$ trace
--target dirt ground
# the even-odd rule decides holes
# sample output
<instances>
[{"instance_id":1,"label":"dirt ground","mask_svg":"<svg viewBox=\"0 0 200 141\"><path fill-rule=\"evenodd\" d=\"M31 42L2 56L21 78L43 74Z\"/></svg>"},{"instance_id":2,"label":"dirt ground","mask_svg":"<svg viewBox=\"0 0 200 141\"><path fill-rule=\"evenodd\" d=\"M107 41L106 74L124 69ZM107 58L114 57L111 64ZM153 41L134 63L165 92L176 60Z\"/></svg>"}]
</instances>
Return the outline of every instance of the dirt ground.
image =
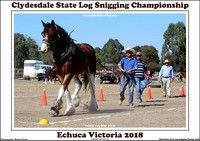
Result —
<instances>
[{"instance_id":1,"label":"dirt ground","mask_svg":"<svg viewBox=\"0 0 200 141\"><path fill-rule=\"evenodd\" d=\"M126 99L122 105L118 105L119 99L119 84L100 84L99 81L96 81L96 90L95 92L99 108L96 113L90 113L86 110L81 107L77 107L74 115L70 116L64 116L63 113L65 108L62 108L59 117L51 117L49 114L50 108L55 102L57 98L57 94L60 87L61 86L59 82L53 85L51 84L44 84L35 80L26 81L24 80L15 80L14 83L14 117L13 125L14 123L14 129L23 128L89 128L114 128L118 129L120 128L124 129L131 128L186 128L186 101L187 97L178 97L181 93L180 89L181 89L184 84L185 93L186 95L186 83L180 83L173 82L171 87L172 89L172 98L162 97L162 92L161 88L151 88L152 99L147 98L147 89L145 89L142 96L143 102L139 103L136 99L134 89L134 107L129 109L128 102L128 86L125 95ZM80 92L81 102L84 103L89 102L90 92L81 90ZM41 105L41 103L44 87L46 90L47 105ZM98 99L100 92L101 86L103 90L104 101L99 101ZM69 85L69 89L71 93L75 90L75 86L73 82ZM47 119L50 123L43 125L39 124L41 119ZM153 82L156 84L159 82Z\"/></svg>"}]
</instances>

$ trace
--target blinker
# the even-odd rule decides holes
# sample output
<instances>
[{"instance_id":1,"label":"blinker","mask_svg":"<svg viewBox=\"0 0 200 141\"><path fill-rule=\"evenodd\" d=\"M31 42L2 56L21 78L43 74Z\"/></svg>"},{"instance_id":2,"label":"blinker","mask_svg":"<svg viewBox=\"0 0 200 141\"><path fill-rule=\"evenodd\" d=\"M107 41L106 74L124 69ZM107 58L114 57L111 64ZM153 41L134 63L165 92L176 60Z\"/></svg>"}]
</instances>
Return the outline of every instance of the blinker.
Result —
<instances>
[{"instance_id":1,"label":"blinker","mask_svg":"<svg viewBox=\"0 0 200 141\"><path fill-rule=\"evenodd\" d=\"M54 29L49 27L49 30L53 30L54 32Z\"/></svg>"}]
</instances>

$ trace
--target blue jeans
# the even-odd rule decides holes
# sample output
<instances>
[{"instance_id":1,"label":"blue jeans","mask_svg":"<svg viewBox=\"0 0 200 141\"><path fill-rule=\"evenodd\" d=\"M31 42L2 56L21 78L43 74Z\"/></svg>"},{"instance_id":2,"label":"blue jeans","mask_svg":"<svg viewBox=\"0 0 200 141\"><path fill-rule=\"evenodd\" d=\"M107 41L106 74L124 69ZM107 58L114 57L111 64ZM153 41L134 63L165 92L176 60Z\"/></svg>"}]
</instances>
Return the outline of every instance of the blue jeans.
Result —
<instances>
[{"instance_id":1,"label":"blue jeans","mask_svg":"<svg viewBox=\"0 0 200 141\"><path fill-rule=\"evenodd\" d=\"M145 78L141 78L143 77L139 78L141 77L135 77L135 81L136 93L136 98L139 99L140 99L143 91L145 87Z\"/></svg>"},{"instance_id":2,"label":"blue jeans","mask_svg":"<svg viewBox=\"0 0 200 141\"><path fill-rule=\"evenodd\" d=\"M122 102L125 98L124 93L126 89L127 84L129 84L129 105L133 105L133 94L134 88L133 90L134 84L134 76L133 75L129 75L125 76L123 74L121 78L120 89L120 99Z\"/></svg>"},{"instance_id":3,"label":"blue jeans","mask_svg":"<svg viewBox=\"0 0 200 141\"><path fill-rule=\"evenodd\" d=\"M43 82L45 82L45 74L42 74L43 78Z\"/></svg>"}]
</instances>

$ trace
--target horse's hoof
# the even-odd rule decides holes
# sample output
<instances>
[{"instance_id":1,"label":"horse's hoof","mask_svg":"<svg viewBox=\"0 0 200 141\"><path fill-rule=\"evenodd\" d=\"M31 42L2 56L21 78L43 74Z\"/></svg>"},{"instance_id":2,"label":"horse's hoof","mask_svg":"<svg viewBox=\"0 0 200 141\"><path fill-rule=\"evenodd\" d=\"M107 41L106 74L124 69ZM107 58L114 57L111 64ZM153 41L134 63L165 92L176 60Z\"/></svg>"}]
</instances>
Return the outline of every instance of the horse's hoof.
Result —
<instances>
[{"instance_id":1,"label":"horse's hoof","mask_svg":"<svg viewBox=\"0 0 200 141\"><path fill-rule=\"evenodd\" d=\"M67 116L73 115L75 112L75 110L74 106L70 106L72 107L66 109L65 114Z\"/></svg>"},{"instance_id":2,"label":"horse's hoof","mask_svg":"<svg viewBox=\"0 0 200 141\"><path fill-rule=\"evenodd\" d=\"M88 105L85 104L84 103L82 108L85 110L89 109L88 108Z\"/></svg>"},{"instance_id":3,"label":"horse's hoof","mask_svg":"<svg viewBox=\"0 0 200 141\"><path fill-rule=\"evenodd\" d=\"M74 97L72 96L73 103L75 107L78 107L80 103L80 97L76 96Z\"/></svg>"},{"instance_id":4,"label":"horse's hoof","mask_svg":"<svg viewBox=\"0 0 200 141\"><path fill-rule=\"evenodd\" d=\"M90 102L90 105L88 107L88 111L91 112L97 112L97 106L96 102Z\"/></svg>"},{"instance_id":5,"label":"horse's hoof","mask_svg":"<svg viewBox=\"0 0 200 141\"><path fill-rule=\"evenodd\" d=\"M59 116L58 115L58 113L53 110L52 110L48 113L53 117Z\"/></svg>"}]
</instances>

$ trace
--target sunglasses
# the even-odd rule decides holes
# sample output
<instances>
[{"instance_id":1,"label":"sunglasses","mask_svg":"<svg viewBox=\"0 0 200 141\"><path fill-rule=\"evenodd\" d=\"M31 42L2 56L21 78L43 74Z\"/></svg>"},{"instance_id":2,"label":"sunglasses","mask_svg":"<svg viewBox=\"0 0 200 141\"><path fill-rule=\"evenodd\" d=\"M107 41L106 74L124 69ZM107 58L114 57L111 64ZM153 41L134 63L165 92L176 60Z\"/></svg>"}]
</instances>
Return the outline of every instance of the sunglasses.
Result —
<instances>
[{"instance_id":1,"label":"sunglasses","mask_svg":"<svg viewBox=\"0 0 200 141\"><path fill-rule=\"evenodd\" d=\"M141 57L141 55L137 55L137 57Z\"/></svg>"}]
</instances>

